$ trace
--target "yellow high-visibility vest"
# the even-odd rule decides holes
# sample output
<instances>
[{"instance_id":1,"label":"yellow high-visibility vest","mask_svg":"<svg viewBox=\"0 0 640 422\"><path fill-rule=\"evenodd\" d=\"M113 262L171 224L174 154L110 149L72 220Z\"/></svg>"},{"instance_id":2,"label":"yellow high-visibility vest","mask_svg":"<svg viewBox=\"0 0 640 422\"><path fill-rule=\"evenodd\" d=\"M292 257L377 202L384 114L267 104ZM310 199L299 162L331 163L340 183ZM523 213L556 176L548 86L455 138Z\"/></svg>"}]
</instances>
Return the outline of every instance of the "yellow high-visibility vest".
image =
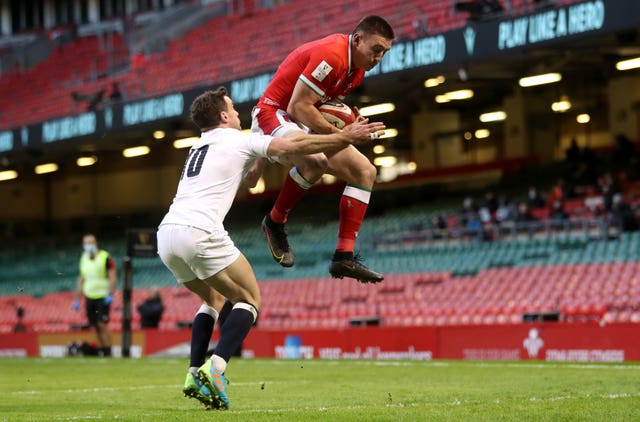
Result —
<instances>
[{"instance_id":1,"label":"yellow high-visibility vest","mask_svg":"<svg viewBox=\"0 0 640 422\"><path fill-rule=\"evenodd\" d=\"M90 254L85 252L81 258L79 267L80 273L84 280L83 287L83 294L90 299L105 298L109 293L109 283L107 267L107 261L109 257L109 252L100 249L94 259L90 259Z\"/></svg>"}]
</instances>

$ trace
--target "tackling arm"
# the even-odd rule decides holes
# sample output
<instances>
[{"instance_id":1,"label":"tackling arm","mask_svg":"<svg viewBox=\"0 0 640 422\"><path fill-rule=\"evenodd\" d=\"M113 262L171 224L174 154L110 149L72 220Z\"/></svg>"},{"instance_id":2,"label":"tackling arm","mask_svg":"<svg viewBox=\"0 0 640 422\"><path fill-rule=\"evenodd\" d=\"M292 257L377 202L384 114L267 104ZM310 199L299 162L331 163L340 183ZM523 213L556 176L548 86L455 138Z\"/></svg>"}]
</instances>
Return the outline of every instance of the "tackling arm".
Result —
<instances>
[{"instance_id":1,"label":"tackling arm","mask_svg":"<svg viewBox=\"0 0 640 422\"><path fill-rule=\"evenodd\" d=\"M271 156L294 155L301 155L312 154L329 150L343 147L350 144L362 144L377 138L382 134L385 127L383 123L379 122L368 123L367 121L360 121L345 127L342 131L326 135L301 133L289 138L275 138L271 141L267 150L267 154Z\"/></svg>"}]
</instances>

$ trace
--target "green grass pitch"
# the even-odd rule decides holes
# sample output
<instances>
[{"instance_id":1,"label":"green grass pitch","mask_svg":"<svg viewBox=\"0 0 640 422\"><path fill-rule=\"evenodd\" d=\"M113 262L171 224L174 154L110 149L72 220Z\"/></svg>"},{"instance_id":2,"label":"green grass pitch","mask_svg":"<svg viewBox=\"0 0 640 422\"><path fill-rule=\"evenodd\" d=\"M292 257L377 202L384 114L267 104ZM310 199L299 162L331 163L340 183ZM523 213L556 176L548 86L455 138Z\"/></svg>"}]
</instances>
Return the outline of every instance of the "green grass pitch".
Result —
<instances>
[{"instance_id":1,"label":"green grass pitch","mask_svg":"<svg viewBox=\"0 0 640 422\"><path fill-rule=\"evenodd\" d=\"M181 389L188 364L188 359L146 358L141 360L85 358L46 359L27 358L0 358L0 421L66 421L70 420L183 421L221 420L230 421L456 421L461 420L512 421L627 421L640 420L640 364L592 364L532 362L410 361L248 360L234 359L226 373L232 382L228 388L232 408L229 412L207 411L196 401L182 396Z\"/></svg>"}]
</instances>

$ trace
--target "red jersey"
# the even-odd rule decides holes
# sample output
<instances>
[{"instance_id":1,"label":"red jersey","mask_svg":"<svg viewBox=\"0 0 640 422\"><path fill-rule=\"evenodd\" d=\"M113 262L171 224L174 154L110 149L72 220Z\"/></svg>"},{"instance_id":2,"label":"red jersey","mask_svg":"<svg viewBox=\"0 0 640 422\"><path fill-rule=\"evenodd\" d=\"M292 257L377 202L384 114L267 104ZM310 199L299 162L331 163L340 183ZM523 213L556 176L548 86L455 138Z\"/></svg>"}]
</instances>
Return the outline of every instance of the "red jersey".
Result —
<instances>
[{"instance_id":1,"label":"red jersey","mask_svg":"<svg viewBox=\"0 0 640 422\"><path fill-rule=\"evenodd\" d=\"M321 39L304 44L292 51L279 66L274 76L259 101L257 107L273 107L286 110L291 98L296 83L299 79L322 98L321 102L343 97L360 85L364 76L364 70L351 68L351 35L333 34Z\"/></svg>"}]
</instances>

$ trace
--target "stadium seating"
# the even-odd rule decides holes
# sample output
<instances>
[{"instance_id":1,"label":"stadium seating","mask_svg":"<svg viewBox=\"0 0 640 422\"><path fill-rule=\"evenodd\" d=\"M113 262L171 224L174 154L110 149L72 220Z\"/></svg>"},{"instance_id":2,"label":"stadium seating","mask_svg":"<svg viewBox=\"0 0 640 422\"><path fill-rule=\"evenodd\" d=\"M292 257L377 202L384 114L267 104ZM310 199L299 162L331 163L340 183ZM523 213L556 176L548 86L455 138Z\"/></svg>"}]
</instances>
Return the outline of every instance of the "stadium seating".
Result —
<instances>
[{"instance_id":1,"label":"stadium seating","mask_svg":"<svg viewBox=\"0 0 640 422\"><path fill-rule=\"evenodd\" d=\"M375 319L385 326L506 324L522 322L524 314L556 313L564 321L640 322L640 262L611 262L602 264L568 264L514 268L496 268L484 270L475 275L455 277L449 272L432 272L389 274L383 283L375 285L363 285L354 281L325 278L299 279L265 282L261 283L263 302L259 326L263 328L339 328L368 319ZM3 296L0 300L0 331L8 333L15 322L15 310L18 305L25 309L25 325L36 331L67 331L71 324L83 324L84 314L72 312L70 307L73 299L72 292L49 293L41 298L24 295ZM178 322L191 320L200 300L180 286L165 287L160 290L166 309L160 329L176 329ZM120 328L122 301L120 293L114 297L111 325L114 330ZM134 309L150 294L150 289L137 288L132 296ZM140 318L134 310L133 322L136 327Z\"/></svg>"},{"instance_id":2,"label":"stadium seating","mask_svg":"<svg viewBox=\"0 0 640 422\"><path fill-rule=\"evenodd\" d=\"M624 233L616 240L590 240L584 237L546 237L530 239L511 239L487 243L451 241L436 245L411 246L395 250L377 249L367 245L366 237L376 237L376 230L385 230L384 216L366 222L377 228L361 238L367 263L386 274L385 282L379 285L362 285L352 280L334 280L326 277L326 269L333 246L335 227L330 223L325 226L292 225L291 240L296 247L298 263L293 270L285 270L276 265L268 255L264 244L254 240L261 235L256 228L234 231L232 235L253 264L263 292L264 304L261 320L261 327L336 327L348 325L350 320L376 317L385 325L423 325L509 323L521 321L524 313L556 312L566 320L637 321L640 308L640 265L637 261L637 252L640 248L640 233ZM8 251L0 255L4 269L0 283L1 294L7 295L0 298L0 324L6 332L15 322L15 306L25 307L27 323L37 330L59 330L84 321L81 314L58 311L70 307L75 282L78 253L76 244L67 249L55 248L32 251ZM198 302L197 298L176 284L171 275L157 258L134 260L134 306L144 299L152 286L163 286L161 291L167 307L162 328L175 328L178 322L190 319ZM102 243L120 263L125 250L114 241ZM121 300L119 293L114 300L113 327L119 327ZM5 265L14 259L15 265ZM318 247L327 251L319 254Z\"/></svg>"},{"instance_id":3,"label":"stadium seating","mask_svg":"<svg viewBox=\"0 0 640 422\"><path fill-rule=\"evenodd\" d=\"M514 323L522 320L523 314L558 313L564 320L640 323L639 233L624 233L615 239L594 235L591 226L566 232L549 229L482 242L466 234L459 217L451 210L432 210L418 204L386 215L367 217L357 244L368 265L388 275L381 285L361 285L353 281L327 279L327 266L335 245L337 222L299 221L287 225L296 254L295 269L283 269L273 262L262 240L258 225L230 228L233 239L252 263L263 290L264 302L259 325L264 328L337 328L369 318L379 319L381 324L397 326ZM389 0L331 2L317 14L309 14L307 2L293 0L272 10L257 11L249 16L219 16L172 42L162 54L146 57L143 63L115 77L95 80L109 66L109 60L128 54L123 37L115 34L112 51L101 48L101 40L95 37L81 38L54 51L48 59L25 73L5 73L0 81L0 112L3 117L2 125L16 126L83 111L87 105L73 102L71 91L95 92L117 79L130 100L239 78L272 69L294 45L332 32L349 30L358 16L374 11L389 18L396 28L400 41L464 26L465 14L453 14L450 1L411 1L400 3ZM30 328L42 332L68 330L71 324L83 324L83 314L70 311L79 255L78 244L34 245L0 250L0 333L12 330L18 305L26 310L25 321ZM145 298L152 286L159 286L167 308L160 328L175 329L178 322L191 319L199 301L174 281L171 275L157 257L134 260L134 308ZM564 202L565 210L577 221L586 221L595 215L582 197ZM445 213L451 234L434 240L425 234L432 217ZM124 256L123 240L113 237L100 242L121 263ZM120 328L122 299L117 293L113 307L112 328ZM533 3L513 0L512 7L522 10ZM534 210L537 217L547 220L549 209ZM291 26L281 25L283 9L290 18ZM243 51L229 46L242 45ZM139 319L134 311L134 326Z\"/></svg>"},{"instance_id":4,"label":"stadium seating","mask_svg":"<svg viewBox=\"0 0 640 422\"><path fill-rule=\"evenodd\" d=\"M104 47L104 41L95 36L80 38L71 43L55 48L47 60L41 62L33 68L22 73L14 72L3 74L0 80L0 111L3 117L3 126L11 127L39 122L51 118L80 113L86 110L87 106L85 102L76 103L72 97L71 92L94 93L110 86L111 81L97 78L105 72L111 62L123 60L128 54L122 35L112 34L113 43L108 50Z\"/></svg>"},{"instance_id":5,"label":"stadium seating","mask_svg":"<svg viewBox=\"0 0 640 422\"><path fill-rule=\"evenodd\" d=\"M291 0L272 9L259 10L244 16L219 16L192 30L183 37L171 41L163 53L145 56L142 63L111 76L105 75L110 63L126 61L135 56L129 49L122 35L117 33L109 34L101 40L95 36L79 38L58 48L46 59L33 68L22 72L5 72L0 80L0 129L10 128L85 111L86 104L73 102L71 92L93 93L111 85L115 81L119 82L127 100L145 98L201 86L208 86L273 70L287 53L298 44L335 32L348 32L361 16L372 13L384 16L393 24L399 41L442 32L464 26L467 19L467 13L455 13L448 0L429 1L413 0L400 3L388 0L329 2L317 13L308 13L308 3L303 0ZM512 4L508 10L513 14L533 11L532 1L521 0ZM290 25L281 25L284 12ZM562 0L559 5L572 3L576 0ZM242 50L228 46L243 46Z\"/></svg>"}]
</instances>

